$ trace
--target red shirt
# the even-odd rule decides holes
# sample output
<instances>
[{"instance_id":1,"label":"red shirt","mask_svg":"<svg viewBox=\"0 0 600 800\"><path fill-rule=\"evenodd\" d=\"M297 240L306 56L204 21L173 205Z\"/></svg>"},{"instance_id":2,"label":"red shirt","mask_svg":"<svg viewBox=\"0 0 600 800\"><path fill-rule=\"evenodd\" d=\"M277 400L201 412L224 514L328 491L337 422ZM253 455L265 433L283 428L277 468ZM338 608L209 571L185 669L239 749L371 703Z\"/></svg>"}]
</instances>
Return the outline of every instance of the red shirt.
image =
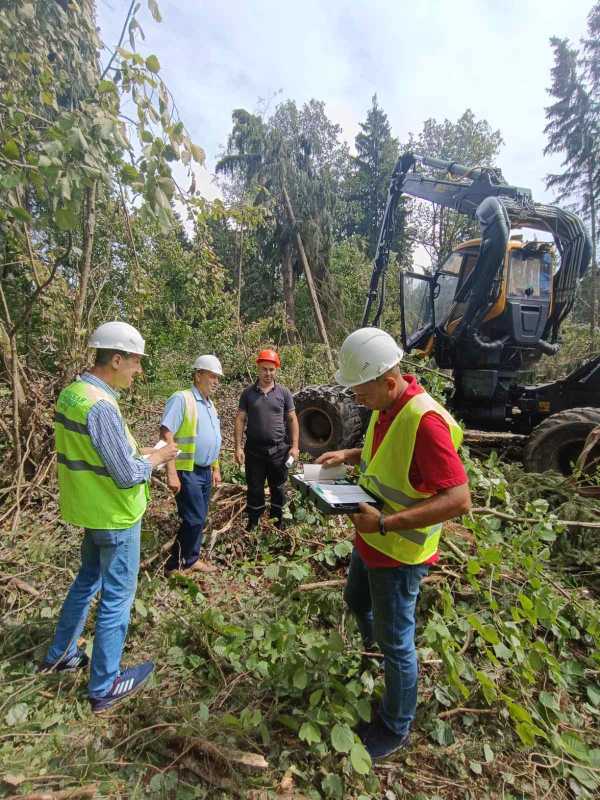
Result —
<instances>
[{"instance_id":1,"label":"red shirt","mask_svg":"<svg viewBox=\"0 0 600 800\"><path fill-rule=\"evenodd\" d=\"M441 490L465 484L467 477L462 463L454 447L448 426L441 416L434 412L427 412L421 419L417 432L414 451L409 473L410 482L417 491L431 494L435 494ZM411 398L425 391L413 375L402 375L409 386L388 410L380 412L373 436L372 456L375 454L391 424L399 412ZM402 564L368 545L358 532L355 537L355 545L365 564L370 568L398 566ZM440 560L437 552L424 563L432 564Z\"/></svg>"}]
</instances>

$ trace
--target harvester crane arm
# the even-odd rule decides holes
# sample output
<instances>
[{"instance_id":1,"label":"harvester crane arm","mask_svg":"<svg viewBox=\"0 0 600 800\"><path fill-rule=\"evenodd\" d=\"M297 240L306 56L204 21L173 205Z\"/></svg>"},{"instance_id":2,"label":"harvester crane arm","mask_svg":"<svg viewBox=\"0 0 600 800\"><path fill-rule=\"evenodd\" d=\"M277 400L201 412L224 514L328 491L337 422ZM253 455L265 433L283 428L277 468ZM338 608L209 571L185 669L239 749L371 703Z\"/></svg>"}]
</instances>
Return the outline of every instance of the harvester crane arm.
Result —
<instances>
[{"instance_id":1,"label":"harvester crane arm","mask_svg":"<svg viewBox=\"0 0 600 800\"><path fill-rule=\"evenodd\" d=\"M478 220L481 228L480 262L474 271L468 288L472 295L462 321L453 334L457 337L468 329L474 330L487 312L490 288L498 279L511 226L525 226L551 233L561 258L561 265L553 279L554 305L543 335L555 343L561 322L572 309L577 282L586 271L591 255L591 245L586 230L576 215L558 208L534 203L529 189L508 184L497 169L486 167L470 168L456 163L405 152L397 162L391 177L362 321L363 325L378 325L385 301L385 278L394 232L394 217L400 196L404 194L431 202ZM448 173L454 180L432 178L415 171L417 164ZM377 310L371 323L370 318L373 304L378 297Z\"/></svg>"}]
</instances>

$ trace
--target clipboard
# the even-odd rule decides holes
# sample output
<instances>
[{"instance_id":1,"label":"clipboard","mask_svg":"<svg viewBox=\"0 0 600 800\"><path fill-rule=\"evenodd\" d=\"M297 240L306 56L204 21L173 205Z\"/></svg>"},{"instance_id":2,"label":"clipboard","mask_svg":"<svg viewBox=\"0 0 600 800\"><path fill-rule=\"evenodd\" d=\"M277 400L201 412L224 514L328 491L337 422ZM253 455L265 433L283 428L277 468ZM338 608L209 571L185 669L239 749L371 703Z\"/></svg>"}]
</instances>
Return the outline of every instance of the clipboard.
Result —
<instances>
[{"instance_id":1,"label":"clipboard","mask_svg":"<svg viewBox=\"0 0 600 800\"><path fill-rule=\"evenodd\" d=\"M300 474L291 475L291 483L324 514L350 514L359 512L358 503L364 502L377 508L382 508L383 504L379 499L374 497L356 484L344 478L327 481L313 481L307 480ZM352 497L358 493L362 494L359 500ZM348 494L348 498L343 496Z\"/></svg>"}]
</instances>

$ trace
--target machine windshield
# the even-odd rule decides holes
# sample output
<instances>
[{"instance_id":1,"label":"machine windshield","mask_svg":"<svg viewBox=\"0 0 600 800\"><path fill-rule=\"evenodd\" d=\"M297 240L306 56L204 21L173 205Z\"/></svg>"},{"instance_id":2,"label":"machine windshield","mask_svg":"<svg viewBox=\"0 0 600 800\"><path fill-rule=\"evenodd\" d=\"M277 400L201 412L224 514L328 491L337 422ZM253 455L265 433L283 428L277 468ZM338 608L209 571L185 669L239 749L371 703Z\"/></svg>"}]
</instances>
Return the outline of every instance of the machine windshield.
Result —
<instances>
[{"instance_id":1,"label":"machine windshield","mask_svg":"<svg viewBox=\"0 0 600 800\"><path fill-rule=\"evenodd\" d=\"M531 253L524 249L512 251L511 258L508 289L509 296L523 298L542 299L550 297L552 282L552 262L551 255L547 252L541 252Z\"/></svg>"}]
</instances>

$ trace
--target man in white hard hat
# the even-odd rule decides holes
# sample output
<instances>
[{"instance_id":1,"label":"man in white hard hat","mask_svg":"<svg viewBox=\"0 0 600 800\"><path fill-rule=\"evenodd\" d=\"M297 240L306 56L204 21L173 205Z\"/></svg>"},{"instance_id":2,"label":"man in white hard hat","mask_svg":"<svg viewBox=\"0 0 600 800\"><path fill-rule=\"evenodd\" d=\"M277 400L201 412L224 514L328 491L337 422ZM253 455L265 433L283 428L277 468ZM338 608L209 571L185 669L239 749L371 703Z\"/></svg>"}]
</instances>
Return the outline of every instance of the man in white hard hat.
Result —
<instances>
[{"instance_id":1,"label":"man in white hard hat","mask_svg":"<svg viewBox=\"0 0 600 800\"><path fill-rule=\"evenodd\" d=\"M212 487L218 486L222 482L218 458L221 445L220 421L215 407L211 399L218 387L223 371L219 359L213 355L200 355L193 364L193 384L190 389L177 392L168 399L161 422L160 437L168 443L175 442L180 451L175 462L167 464L167 482L170 489L174 493L181 522L172 550L165 566L166 573L170 575L173 571L210 573L216 571L215 566L200 558L200 553Z\"/></svg>"},{"instance_id":2,"label":"man in white hard hat","mask_svg":"<svg viewBox=\"0 0 600 800\"><path fill-rule=\"evenodd\" d=\"M141 359L145 350L144 340L136 329L126 323L116 321L103 324L91 335L87 346L96 349L94 366L62 391L56 405L55 424L60 510L64 521L85 529L81 549L81 566L63 605L53 642L40 669L45 672L74 671L88 666L88 656L77 644L84 627L92 598L100 592L90 670L89 693L93 713L101 713L138 691L154 670L153 662L147 661L121 671L120 662L136 587L140 556L140 529L149 494L148 485L152 469L174 458L177 448L173 444L158 450L140 450L121 415L118 403L119 390L129 388L135 376L142 373Z\"/></svg>"},{"instance_id":3,"label":"man in white hard hat","mask_svg":"<svg viewBox=\"0 0 600 800\"><path fill-rule=\"evenodd\" d=\"M359 465L359 484L382 502L383 511L361 503L360 512L352 516L356 534L344 599L355 615L367 651L376 640L384 656L385 690L379 709L371 723L360 723L356 731L373 759L382 758L407 745L410 727L416 712L418 671L415 643L415 614L420 582L438 558L438 546L443 522L466 512L470 509L470 496L466 474L457 452L462 439L462 429L446 410L423 390L413 375L402 374L400 367L403 351L389 334L377 328L362 328L349 335L341 346L337 382L352 388L358 402L373 410L362 448L327 452L316 460L327 465L350 464Z\"/></svg>"}]
</instances>

